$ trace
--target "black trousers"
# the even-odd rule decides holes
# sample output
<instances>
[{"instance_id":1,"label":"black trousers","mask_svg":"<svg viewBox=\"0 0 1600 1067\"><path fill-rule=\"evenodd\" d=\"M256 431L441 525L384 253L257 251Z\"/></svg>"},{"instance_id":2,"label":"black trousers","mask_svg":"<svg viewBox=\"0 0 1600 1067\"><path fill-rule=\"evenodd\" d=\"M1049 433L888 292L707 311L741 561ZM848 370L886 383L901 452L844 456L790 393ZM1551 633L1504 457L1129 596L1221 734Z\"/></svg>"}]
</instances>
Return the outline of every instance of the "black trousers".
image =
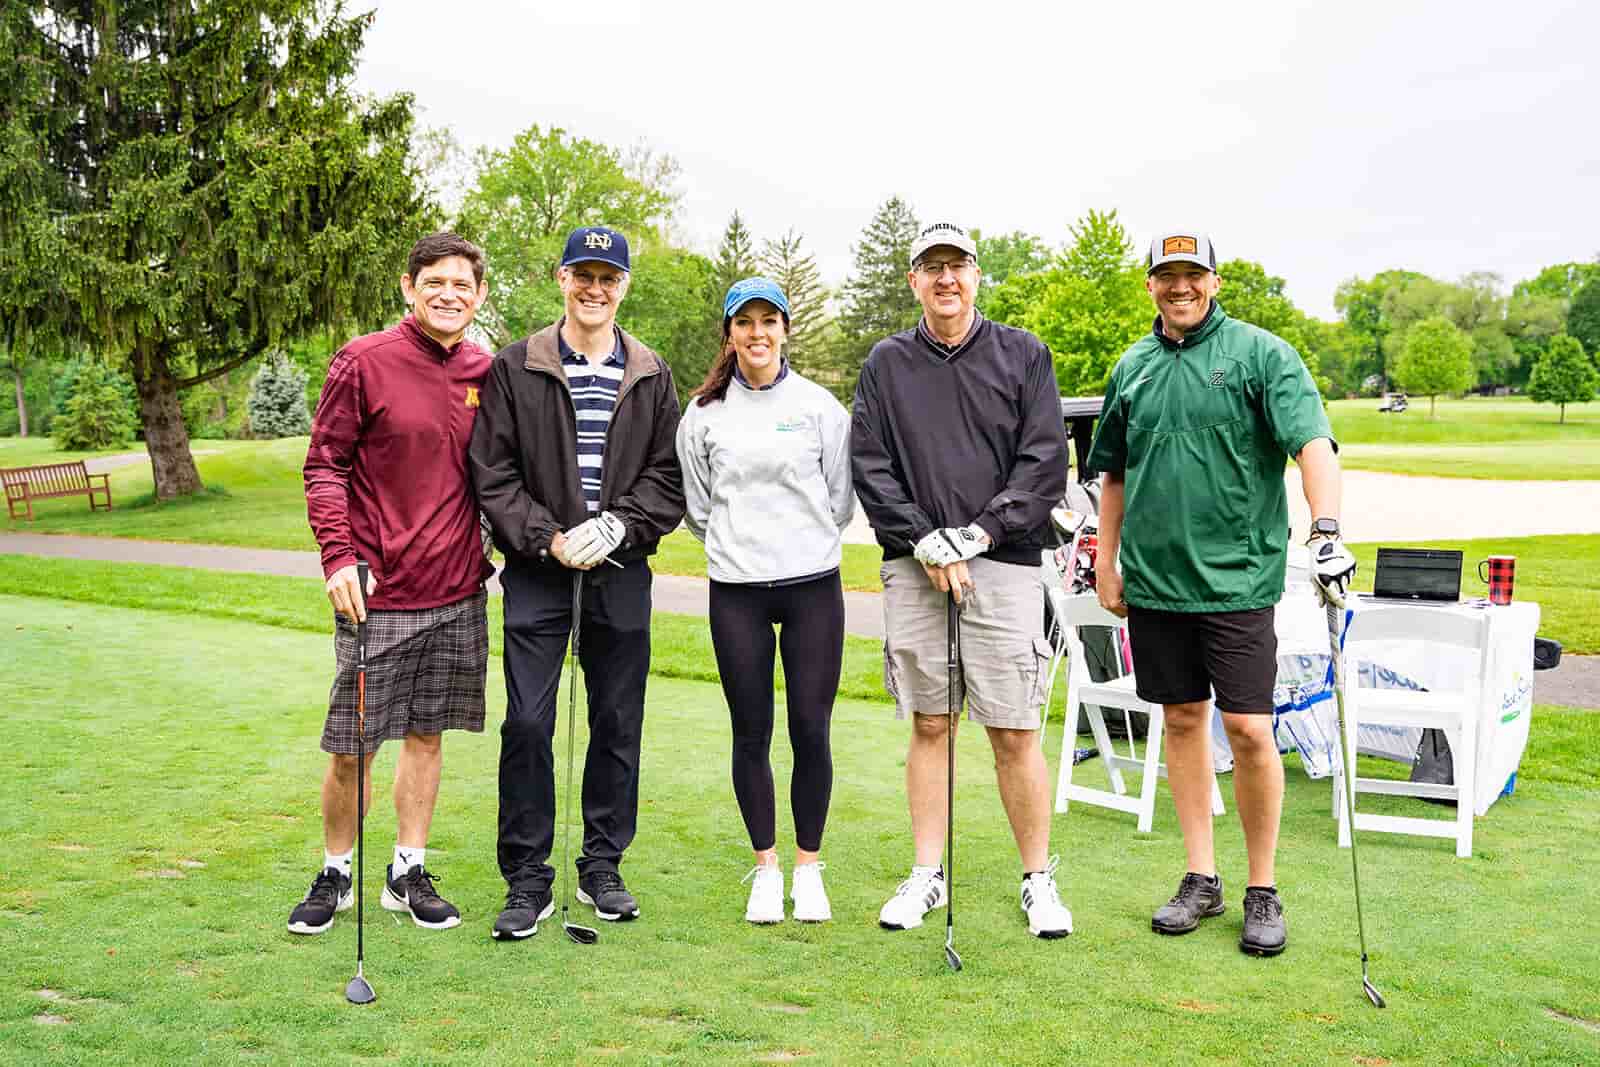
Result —
<instances>
[{"instance_id":1,"label":"black trousers","mask_svg":"<svg viewBox=\"0 0 1600 1067\"><path fill-rule=\"evenodd\" d=\"M831 717L841 671L845 616L840 574L835 572L806 582L777 586L710 583L710 625L718 668L732 722L732 778L736 796L754 850L774 848L776 829L775 790L770 754L774 723L774 657L781 650L786 690L787 724L794 760L789 794L798 849L819 852L830 801L833 776L830 742Z\"/></svg>"},{"instance_id":2,"label":"black trousers","mask_svg":"<svg viewBox=\"0 0 1600 1067\"><path fill-rule=\"evenodd\" d=\"M504 669L507 691L506 718L501 730L497 859L508 885L551 886L555 871L550 864L556 813L553 741L558 714L557 693L571 629L573 570L554 564L536 565L510 560L500 577L504 593ZM586 686L589 738L582 779L583 842L577 871L616 870L636 831L641 732L650 653L651 571L641 559L619 569L606 564L585 573L578 657Z\"/></svg>"}]
</instances>

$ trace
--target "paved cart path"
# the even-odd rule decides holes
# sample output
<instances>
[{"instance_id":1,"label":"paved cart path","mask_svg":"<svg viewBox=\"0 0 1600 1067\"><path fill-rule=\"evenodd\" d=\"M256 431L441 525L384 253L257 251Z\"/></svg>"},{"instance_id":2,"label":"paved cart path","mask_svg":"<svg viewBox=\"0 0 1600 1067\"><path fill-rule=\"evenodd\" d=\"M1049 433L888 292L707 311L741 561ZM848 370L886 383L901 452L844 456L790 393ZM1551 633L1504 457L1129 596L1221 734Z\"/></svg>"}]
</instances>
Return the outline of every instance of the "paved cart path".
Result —
<instances>
[{"instance_id":1,"label":"paved cart path","mask_svg":"<svg viewBox=\"0 0 1600 1067\"><path fill-rule=\"evenodd\" d=\"M322 578L320 563L317 553L78 536L0 533L0 553L120 562L134 562L307 578ZM1535 674L1536 698L1539 702L1600 710L1600 656L1564 657L1559 669ZM673 613L707 615L710 586L705 579L657 574L654 579L654 604L657 610ZM874 593L846 592L846 632L881 639L883 634L880 596ZM499 595L498 582L490 580L490 593Z\"/></svg>"}]
</instances>

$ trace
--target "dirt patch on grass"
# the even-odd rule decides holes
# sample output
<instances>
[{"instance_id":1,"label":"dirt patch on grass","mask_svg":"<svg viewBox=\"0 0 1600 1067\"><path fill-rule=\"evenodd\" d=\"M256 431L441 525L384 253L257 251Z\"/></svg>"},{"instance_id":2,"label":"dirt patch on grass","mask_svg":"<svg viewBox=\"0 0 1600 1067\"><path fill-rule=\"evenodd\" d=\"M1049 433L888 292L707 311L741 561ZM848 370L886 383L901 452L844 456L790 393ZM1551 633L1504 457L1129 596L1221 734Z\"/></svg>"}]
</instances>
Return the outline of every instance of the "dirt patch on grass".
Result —
<instances>
[{"instance_id":1,"label":"dirt patch on grass","mask_svg":"<svg viewBox=\"0 0 1600 1067\"><path fill-rule=\"evenodd\" d=\"M49 847L54 850L71 853L80 853L90 851L89 847L81 844L73 843L52 844Z\"/></svg>"},{"instance_id":2,"label":"dirt patch on grass","mask_svg":"<svg viewBox=\"0 0 1600 1067\"><path fill-rule=\"evenodd\" d=\"M776 1003L763 1006L768 1010L789 1014L807 1014L811 1009L807 1006L788 1003Z\"/></svg>"},{"instance_id":3,"label":"dirt patch on grass","mask_svg":"<svg viewBox=\"0 0 1600 1067\"><path fill-rule=\"evenodd\" d=\"M1213 1013L1221 1010L1221 1006L1192 999L1186 999L1178 1002L1178 1007L1184 1010L1197 1013Z\"/></svg>"},{"instance_id":4,"label":"dirt patch on grass","mask_svg":"<svg viewBox=\"0 0 1600 1067\"><path fill-rule=\"evenodd\" d=\"M1386 1058L1378 1057L1355 1056L1353 1061L1363 1067L1388 1067L1392 1062Z\"/></svg>"},{"instance_id":5,"label":"dirt patch on grass","mask_svg":"<svg viewBox=\"0 0 1600 1067\"><path fill-rule=\"evenodd\" d=\"M763 1054L757 1057L757 1062L791 1062L814 1055L814 1053L808 1050L799 1049L787 1050L778 1050Z\"/></svg>"},{"instance_id":6,"label":"dirt patch on grass","mask_svg":"<svg viewBox=\"0 0 1600 1067\"><path fill-rule=\"evenodd\" d=\"M36 1024L45 1025L64 1025L69 1024L70 1020L65 1017L56 1014L48 1013L43 1013L33 1016L33 1020Z\"/></svg>"}]
</instances>

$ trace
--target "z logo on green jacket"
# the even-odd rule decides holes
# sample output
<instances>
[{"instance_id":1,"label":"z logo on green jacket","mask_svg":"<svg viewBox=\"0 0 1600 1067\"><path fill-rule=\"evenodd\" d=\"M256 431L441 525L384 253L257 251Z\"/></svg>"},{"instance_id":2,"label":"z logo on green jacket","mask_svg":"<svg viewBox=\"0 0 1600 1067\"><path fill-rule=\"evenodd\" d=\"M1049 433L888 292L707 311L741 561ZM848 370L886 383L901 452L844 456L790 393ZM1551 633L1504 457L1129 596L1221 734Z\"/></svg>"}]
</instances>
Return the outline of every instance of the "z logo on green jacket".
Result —
<instances>
[{"instance_id":1,"label":"z logo on green jacket","mask_svg":"<svg viewBox=\"0 0 1600 1067\"><path fill-rule=\"evenodd\" d=\"M1223 369L1215 369L1211 371L1209 383L1211 387L1221 387L1225 386L1224 373Z\"/></svg>"}]
</instances>

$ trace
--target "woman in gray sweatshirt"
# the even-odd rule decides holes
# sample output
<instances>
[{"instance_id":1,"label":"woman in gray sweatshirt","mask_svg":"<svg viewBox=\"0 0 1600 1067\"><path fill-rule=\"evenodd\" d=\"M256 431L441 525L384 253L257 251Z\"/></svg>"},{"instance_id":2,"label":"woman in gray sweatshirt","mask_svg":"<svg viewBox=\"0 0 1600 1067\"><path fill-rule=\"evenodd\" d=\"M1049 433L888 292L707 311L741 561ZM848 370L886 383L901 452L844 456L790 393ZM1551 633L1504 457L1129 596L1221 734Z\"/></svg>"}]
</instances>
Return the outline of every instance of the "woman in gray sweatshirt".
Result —
<instances>
[{"instance_id":1,"label":"woman in gray sweatshirt","mask_svg":"<svg viewBox=\"0 0 1600 1067\"><path fill-rule=\"evenodd\" d=\"M797 841L791 893L797 921L825 921L831 918L819 854L833 780L829 732L843 649L844 611L840 574L841 536L853 513L849 449L849 414L831 394L791 369L782 354L789 326L789 303L776 283L752 277L732 285L724 301L723 350L691 401L678 427L677 450L684 476L688 527L705 544L710 582L710 623L717 662L733 728L732 778L756 860L745 918L754 923L777 923L785 918L783 880L776 849L776 811L770 747L774 724L773 657L781 650L794 768L790 792Z\"/></svg>"}]
</instances>

